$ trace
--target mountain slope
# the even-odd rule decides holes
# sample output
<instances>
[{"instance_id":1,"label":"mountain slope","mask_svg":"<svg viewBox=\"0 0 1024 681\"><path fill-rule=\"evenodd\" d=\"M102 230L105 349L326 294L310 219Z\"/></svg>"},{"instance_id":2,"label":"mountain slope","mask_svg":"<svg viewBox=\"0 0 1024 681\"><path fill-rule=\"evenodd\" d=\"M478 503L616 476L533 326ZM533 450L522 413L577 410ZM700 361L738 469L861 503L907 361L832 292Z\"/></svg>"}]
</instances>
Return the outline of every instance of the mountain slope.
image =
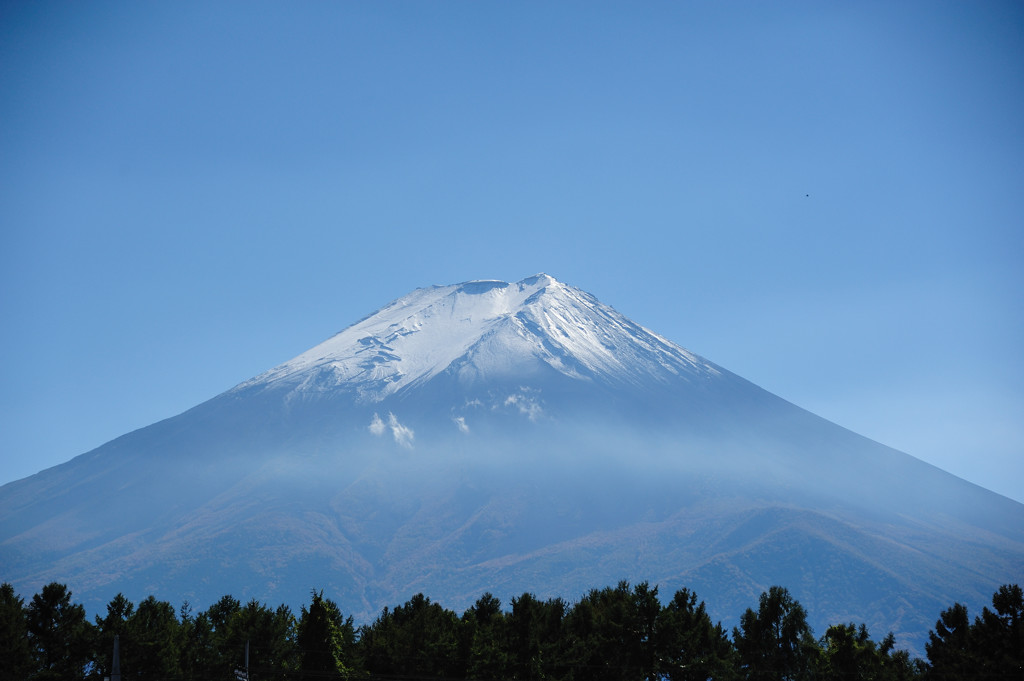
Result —
<instances>
[{"instance_id":1,"label":"mountain slope","mask_svg":"<svg viewBox=\"0 0 1024 681\"><path fill-rule=\"evenodd\" d=\"M864 620L879 637L890 629L918 651L939 610L957 601L981 605L1001 583L1019 581L1024 569L1024 507L827 422L652 333L579 290L541 274L515 283L484 281L416 290L308 351L178 416L123 436L65 464L0 488L0 564L4 578L28 594L50 580L64 581L96 612L119 590L136 599L149 594L202 607L225 593L299 605L314 586L333 594L345 611L365 619L421 590L452 608L465 608L486 590L506 599L525 590L568 597L625 578L660 583L665 594L685 585L696 590L717 618L734 619L772 584L786 585L807 608L820 633L829 622Z\"/></svg>"}]
</instances>

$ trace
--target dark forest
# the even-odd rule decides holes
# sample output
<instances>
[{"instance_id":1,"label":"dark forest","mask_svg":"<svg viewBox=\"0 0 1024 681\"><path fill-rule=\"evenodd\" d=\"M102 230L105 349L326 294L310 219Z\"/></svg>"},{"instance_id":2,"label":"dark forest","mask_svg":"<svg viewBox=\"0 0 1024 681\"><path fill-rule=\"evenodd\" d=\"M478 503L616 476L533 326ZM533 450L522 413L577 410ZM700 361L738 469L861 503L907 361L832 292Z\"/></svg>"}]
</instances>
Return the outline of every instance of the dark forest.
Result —
<instances>
[{"instance_id":1,"label":"dark forest","mask_svg":"<svg viewBox=\"0 0 1024 681\"><path fill-rule=\"evenodd\" d=\"M684 588L663 602L655 586L622 582L613 587L593 589L571 604L560 598L541 600L528 593L512 599L508 608L487 592L460 616L420 593L401 605L384 609L373 622L357 627L323 591L313 591L300 612L225 596L205 611L195 613L187 602L178 608L150 596L136 605L119 593L91 623L64 584L50 583L26 602L6 583L0 587L0 680L101 680L106 678L223 681L245 679L510 679L680 681L715 679L866 679L882 681L908 679L1020 679L1024 670L1024 599L1019 585L1003 585L973 621L964 605L956 603L940 613L926 645L926 660L897 649L891 632L875 641L862 623L836 623L816 637L808 625L803 607L783 587L771 587L730 632L711 620L697 595ZM113 669L116 638L118 668Z\"/></svg>"}]
</instances>

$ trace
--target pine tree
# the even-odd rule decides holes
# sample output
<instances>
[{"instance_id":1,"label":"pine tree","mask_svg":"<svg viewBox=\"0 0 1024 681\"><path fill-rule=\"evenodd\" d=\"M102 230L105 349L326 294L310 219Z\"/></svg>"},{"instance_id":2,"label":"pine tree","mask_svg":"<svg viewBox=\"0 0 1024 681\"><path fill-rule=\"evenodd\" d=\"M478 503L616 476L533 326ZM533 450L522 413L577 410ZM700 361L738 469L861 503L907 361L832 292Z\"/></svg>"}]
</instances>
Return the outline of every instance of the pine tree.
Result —
<instances>
[{"instance_id":1,"label":"pine tree","mask_svg":"<svg viewBox=\"0 0 1024 681\"><path fill-rule=\"evenodd\" d=\"M27 636L27 618L23 599L16 594L11 584L5 583L0 586L0 658L3 662L0 666L0 681L22 681L28 677L33 667L32 653Z\"/></svg>"},{"instance_id":2,"label":"pine tree","mask_svg":"<svg viewBox=\"0 0 1024 681\"><path fill-rule=\"evenodd\" d=\"M127 621L126 634L121 636L120 647L123 652L122 672L145 678L180 678L181 647L180 626L173 607L167 602L158 600L151 595L138 605Z\"/></svg>"},{"instance_id":3,"label":"pine tree","mask_svg":"<svg viewBox=\"0 0 1024 681\"><path fill-rule=\"evenodd\" d=\"M297 643L301 660L299 667L299 679L320 679L347 676L349 671L345 652L351 648L353 633L352 619L343 620L340 611L334 602L323 597L323 592L313 591L309 609L303 608L298 626Z\"/></svg>"},{"instance_id":4,"label":"pine tree","mask_svg":"<svg viewBox=\"0 0 1024 681\"><path fill-rule=\"evenodd\" d=\"M735 677L735 651L721 624L714 624L705 609L703 600L698 606L696 594L684 588L676 592L672 600L664 606L659 614L657 628L658 636L657 647L659 675L671 681L703 681L709 678L726 680Z\"/></svg>"},{"instance_id":5,"label":"pine tree","mask_svg":"<svg viewBox=\"0 0 1024 681\"><path fill-rule=\"evenodd\" d=\"M805 609L782 587L774 586L760 595L758 612L749 609L741 616L740 627L733 630L734 643L738 652L741 668L747 678L756 681L790 681L810 678L815 661L817 647L807 622Z\"/></svg>"},{"instance_id":6,"label":"pine tree","mask_svg":"<svg viewBox=\"0 0 1024 681\"><path fill-rule=\"evenodd\" d=\"M501 609L501 601L488 592L483 595L463 615L464 636L468 639L468 674L469 678L493 679L506 677L508 664L506 618Z\"/></svg>"},{"instance_id":7,"label":"pine tree","mask_svg":"<svg viewBox=\"0 0 1024 681\"><path fill-rule=\"evenodd\" d=\"M86 619L83 605L71 603L71 593L64 584L50 583L34 596L27 610L27 626L28 640L33 654L36 673L32 678L40 680L69 681L84 679L86 666L91 657L92 637L92 628Z\"/></svg>"}]
</instances>

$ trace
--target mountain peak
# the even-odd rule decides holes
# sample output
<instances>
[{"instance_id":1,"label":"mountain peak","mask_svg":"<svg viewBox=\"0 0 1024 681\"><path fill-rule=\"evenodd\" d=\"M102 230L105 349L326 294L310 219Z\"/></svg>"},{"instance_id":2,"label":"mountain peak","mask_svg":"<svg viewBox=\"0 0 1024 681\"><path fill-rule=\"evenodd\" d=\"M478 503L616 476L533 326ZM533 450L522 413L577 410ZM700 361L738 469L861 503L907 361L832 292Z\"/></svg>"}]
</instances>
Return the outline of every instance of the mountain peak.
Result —
<instances>
[{"instance_id":1,"label":"mountain peak","mask_svg":"<svg viewBox=\"0 0 1024 681\"><path fill-rule=\"evenodd\" d=\"M445 373L465 386L496 377L555 373L571 380L623 384L664 383L685 374L718 375L717 367L636 324L587 293L541 272L513 284L498 280L478 280L419 289L396 300L306 352L239 386L244 389L258 385L282 387L308 394L338 391L354 392L363 403L378 402Z\"/></svg>"},{"instance_id":2,"label":"mountain peak","mask_svg":"<svg viewBox=\"0 0 1024 681\"><path fill-rule=\"evenodd\" d=\"M539 273L524 279L517 284L527 286L537 285L542 287L553 286L562 286L562 284L553 277L545 273Z\"/></svg>"}]
</instances>

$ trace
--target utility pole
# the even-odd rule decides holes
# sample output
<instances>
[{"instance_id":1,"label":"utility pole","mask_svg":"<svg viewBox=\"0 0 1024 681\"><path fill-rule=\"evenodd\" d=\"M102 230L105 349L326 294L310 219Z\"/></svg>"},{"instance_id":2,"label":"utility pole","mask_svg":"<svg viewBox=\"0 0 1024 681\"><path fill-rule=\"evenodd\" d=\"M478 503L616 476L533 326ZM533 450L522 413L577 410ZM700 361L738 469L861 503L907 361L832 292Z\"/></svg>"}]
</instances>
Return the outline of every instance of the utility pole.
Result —
<instances>
[{"instance_id":1,"label":"utility pole","mask_svg":"<svg viewBox=\"0 0 1024 681\"><path fill-rule=\"evenodd\" d=\"M113 646L113 657L111 671L110 681L121 681L121 676L119 656L119 635L115 634Z\"/></svg>"}]
</instances>

